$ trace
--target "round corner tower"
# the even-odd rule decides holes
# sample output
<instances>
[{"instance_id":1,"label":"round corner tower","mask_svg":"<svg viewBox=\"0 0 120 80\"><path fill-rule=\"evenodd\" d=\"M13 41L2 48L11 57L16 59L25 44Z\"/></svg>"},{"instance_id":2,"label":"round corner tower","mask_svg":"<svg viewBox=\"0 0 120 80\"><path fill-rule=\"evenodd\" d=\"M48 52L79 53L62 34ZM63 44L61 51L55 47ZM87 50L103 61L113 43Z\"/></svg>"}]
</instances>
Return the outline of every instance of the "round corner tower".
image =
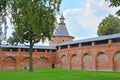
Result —
<instances>
[{"instance_id":1,"label":"round corner tower","mask_svg":"<svg viewBox=\"0 0 120 80\"><path fill-rule=\"evenodd\" d=\"M49 41L49 45L54 45L54 46L59 44L63 42L66 42L71 41L75 38L72 36L70 36L66 27L66 24L64 22L65 18L64 18L63 14L61 14L60 21L60 23L59 23L57 28L54 34L53 35L53 39Z\"/></svg>"}]
</instances>

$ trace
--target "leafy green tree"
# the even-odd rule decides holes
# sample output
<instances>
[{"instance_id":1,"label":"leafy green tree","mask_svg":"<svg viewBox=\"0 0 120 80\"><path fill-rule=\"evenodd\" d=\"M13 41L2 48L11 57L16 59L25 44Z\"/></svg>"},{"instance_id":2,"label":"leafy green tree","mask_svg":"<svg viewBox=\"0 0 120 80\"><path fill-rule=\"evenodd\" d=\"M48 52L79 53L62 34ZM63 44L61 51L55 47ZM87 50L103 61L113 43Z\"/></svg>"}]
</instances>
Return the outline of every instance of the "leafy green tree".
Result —
<instances>
[{"instance_id":1,"label":"leafy green tree","mask_svg":"<svg viewBox=\"0 0 120 80\"><path fill-rule=\"evenodd\" d=\"M8 6L9 0L0 0L0 19L2 19L6 16L7 12L7 9L9 8L7 8L9 5Z\"/></svg>"},{"instance_id":2,"label":"leafy green tree","mask_svg":"<svg viewBox=\"0 0 120 80\"><path fill-rule=\"evenodd\" d=\"M0 25L0 46L2 42L2 27Z\"/></svg>"},{"instance_id":3,"label":"leafy green tree","mask_svg":"<svg viewBox=\"0 0 120 80\"><path fill-rule=\"evenodd\" d=\"M119 7L120 5L120 0L107 0L105 1L110 1L111 5L110 3L110 7ZM120 8L116 13L119 17L120 15Z\"/></svg>"},{"instance_id":4,"label":"leafy green tree","mask_svg":"<svg viewBox=\"0 0 120 80\"><path fill-rule=\"evenodd\" d=\"M0 0L0 43L1 45L3 34L2 27L3 23L5 26L4 27L8 26L6 24L8 23L6 21L7 17L6 17L8 14L7 10L8 12L9 3L8 5L9 1L10 0Z\"/></svg>"},{"instance_id":5,"label":"leafy green tree","mask_svg":"<svg viewBox=\"0 0 120 80\"><path fill-rule=\"evenodd\" d=\"M16 45L20 43L22 43L28 46L29 46L30 63L29 67L29 71L32 72L33 70L32 52L32 51L34 44L40 42L38 41L43 41L43 43L46 39L51 39L51 37L52 37L55 26L56 19L55 15L59 12L60 4L61 4L61 0L12 0L11 4L12 8L11 9L12 19L14 26L14 32L13 32L11 37L10 37L8 42L12 44L16 44Z\"/></svg>"},{"instance_id":6,"label":"leafy green tree","mask_svg":"<svg viewBox=\"0 0 120 80\"><path fill-rule=\"evenodd\" d=\"M119 33L120 33L120 19L116 17L112 16L114 15L109 15L109 16L102 20L103 21L99 24L97 33L99 36L112 34Z\"/></svg>"}]
</instances>

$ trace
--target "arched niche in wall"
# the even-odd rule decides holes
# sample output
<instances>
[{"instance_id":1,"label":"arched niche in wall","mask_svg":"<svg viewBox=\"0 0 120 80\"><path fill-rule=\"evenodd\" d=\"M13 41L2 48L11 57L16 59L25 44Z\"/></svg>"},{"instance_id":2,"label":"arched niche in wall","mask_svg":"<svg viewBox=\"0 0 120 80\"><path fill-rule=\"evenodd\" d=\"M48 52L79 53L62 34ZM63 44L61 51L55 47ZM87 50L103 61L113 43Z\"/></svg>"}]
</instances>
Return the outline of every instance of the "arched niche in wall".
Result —
<instances>
[{"instance_id":1,"label":"arched niche in wall","mask_svg":"<svg viewBox=\"0 0 120 80\"><path fill-rule=\"evenodd\" d=\"M104 52L100 52L100 54L99 52L96 58L96 69L99 70L108 70L108 57Z\"/></svg>"},{"instance_id":2,"label":"arched niche in wall","mask_svg":"<svg viewBox=\"0 0 120 80\"><path fill-rule=\"evenodd\" d=\"M92 58L87 52L84 56L83 54L82 61L82 66L83 70L92 70Z\"/></svg>"},{"instance_id":3,"label":"arched niche in wall","mask_svg":"<svg viewBox=\"0 0 120 80\"><path fill-rule=\"evenodd\" d=\"M113 61L113 66L115 67L113 67L115 71L120 71L120 51L119 51L115 53Z\"/></svg>"},{"instance_id":4,"label":"arched niche in wall","mask_svg":"<svg viewBox=\"0 0 120 80\"><path fill-rule=\"evenodd\" d=\"M72 55L70 61L70 69L79 69L79 68L80 64L79 66L80 61L79 57L76 55Z\"/></svg>"},{"instance_id":5,"label":"arched niche in wall","mask_svg":"<svg viewBox=\"0 0 120 80\"><path fill-rule=\"evenodd\" d=\"M48 58L44 57L40 57L38 61L38 64L39 68L48 68L52 66L50 65L51 63L50 64Z\"/></svg>"},{"instance_id":6,"label":"arched niche in wall","mask_svg":"<svg viewBox=\"0 0 120 80\"><path fill-rule=\"evenodd\" d=\"M10 56L9 57L5 57L3 61L2 69L5 70L12 70L16 69L16 59L14 57Z\"/></svg>"},{"instance_id":7,"label":"arched niche in wall","mask_svg":"<svg viewBox=\"0 0 120 80\"><path fill-rule=\"evenodd\" d=\"M26 58L23 58L21 65L22 65L23 69L29 69L30 58L28 57L24 57Z\"/></svg>"},{"instance_id":8,"label":"arched niche in wall","mask_svg":"<svg viewBox=\"0 0 120 80\"><path fill-rule=\"evenodd\" d=\"M68 65L67 60L67 56L63 55L61 57L61 68L63 69L67 69Z\"/></svg>"}]
</instances>

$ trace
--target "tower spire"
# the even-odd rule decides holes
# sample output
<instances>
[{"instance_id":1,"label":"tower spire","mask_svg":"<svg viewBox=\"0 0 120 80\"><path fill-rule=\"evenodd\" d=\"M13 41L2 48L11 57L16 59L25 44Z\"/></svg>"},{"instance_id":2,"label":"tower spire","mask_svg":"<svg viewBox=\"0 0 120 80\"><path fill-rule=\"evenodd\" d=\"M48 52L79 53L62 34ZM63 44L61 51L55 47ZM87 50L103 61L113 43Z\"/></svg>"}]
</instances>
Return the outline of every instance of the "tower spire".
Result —
<instances>
[{"instance_id":1,"label":"tower spire","mask_svg":"<svg viewBox=\"0 0 120 80\"><path fill-rule=\"evenodd\" d=\"M63 13L61 13L60 22L60 23L64 23L65 17L64 19Z\"/></svg>"},{"instance_id":2,"label":"tower spire","mask_svg":"<svg viewBox=\"0 0 120 80\"><path fill-rule=\"evenodd\" d=\"M59 19L60 19L60 23L58 25L57 29L54 34L54 36L70 36L66 27L66 24L64 23L65 17L64 19L63 13L62 13Z\"/></svg>"},{"instance_id":3,"label":"tower spire","mask_svg":"<svg viewBox=\"0 0 120 80\"><path fill-rule=\"evenodd\" d=\"M60 23L59 23L57 28L54 34L53 33L54 38L50 41L50 45L57 45L63 42L71 41L75 38L72 36L70 36L66 27L66 25L64 21L65 19L63 15L63 13L62 13L59 19L60 19Z\"/></svg>"}]
</instances>

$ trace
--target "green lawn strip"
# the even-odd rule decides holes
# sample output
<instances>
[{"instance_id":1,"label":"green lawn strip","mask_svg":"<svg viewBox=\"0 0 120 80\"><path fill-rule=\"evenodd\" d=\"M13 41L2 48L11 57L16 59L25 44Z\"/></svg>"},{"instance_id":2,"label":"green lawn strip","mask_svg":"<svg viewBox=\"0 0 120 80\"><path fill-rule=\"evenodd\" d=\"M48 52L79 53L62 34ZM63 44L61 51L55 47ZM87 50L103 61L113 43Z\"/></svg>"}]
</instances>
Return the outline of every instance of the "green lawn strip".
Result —
<instances>
[{"instance_id":1,"label":"green lawn strip","mask_svg":"<svg viewBox=\"0 0 120 80\"><path fill-rule=\"evenodd\" d=\"M0 71L0 80L120 80L120 72L104 71L89 71L75 70L71 70L55 69L34 69L34 72L28 72L28 70L16 70L4 71Z\"/></svg>"}]
</instances>

